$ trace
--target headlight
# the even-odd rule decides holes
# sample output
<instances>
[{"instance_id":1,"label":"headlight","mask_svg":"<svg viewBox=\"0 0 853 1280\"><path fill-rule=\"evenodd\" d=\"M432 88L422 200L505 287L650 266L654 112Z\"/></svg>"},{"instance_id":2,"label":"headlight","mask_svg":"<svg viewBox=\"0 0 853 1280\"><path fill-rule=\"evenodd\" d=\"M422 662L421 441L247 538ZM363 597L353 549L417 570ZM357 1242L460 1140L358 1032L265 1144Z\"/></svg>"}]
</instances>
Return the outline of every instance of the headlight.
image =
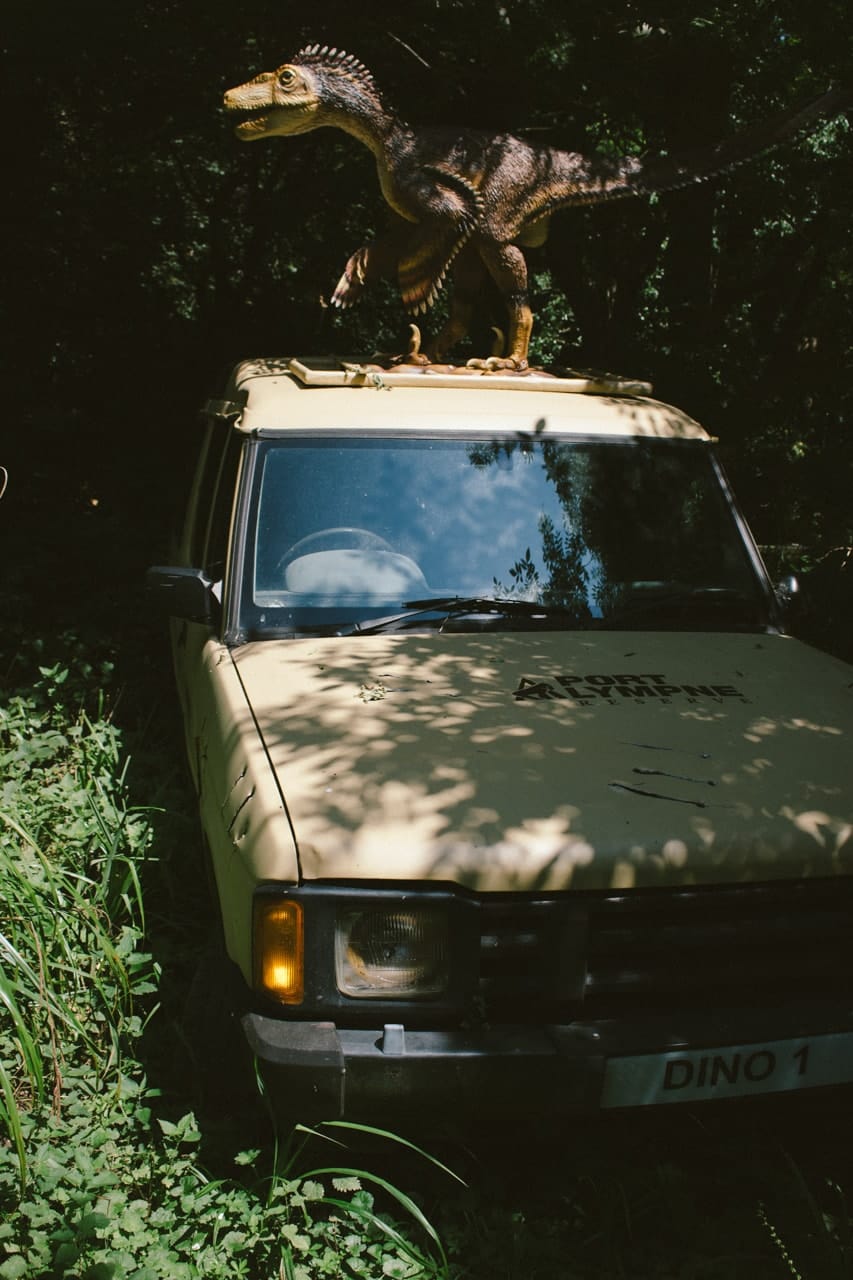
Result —
<instances>
[{"instance_id":1,"label":"headlight","mask_svg":"<svg viewBox=\"0 0 853 1280\"><path fill-rule=\"evenodd\" d=\"M336 979L339 990L348 997L382 997L414 998L437 994L445 990L448 980L448 925L446 913L437 909L403 906L373 906L346 910L339 915L336 930Z\"/></svg>"},{"instance_id":2,"label":"headlight","mask_svg":"<svg viewBox=\"0 0 853 1280\"><path fill-rule=\"evenodd\" d=\"M304 981L303 912L300 903L287 899L260 897L255 900L254 919L254 977L255 987L285 1004L299 1004L303 999Z\"/></svg>"}]
</instances>

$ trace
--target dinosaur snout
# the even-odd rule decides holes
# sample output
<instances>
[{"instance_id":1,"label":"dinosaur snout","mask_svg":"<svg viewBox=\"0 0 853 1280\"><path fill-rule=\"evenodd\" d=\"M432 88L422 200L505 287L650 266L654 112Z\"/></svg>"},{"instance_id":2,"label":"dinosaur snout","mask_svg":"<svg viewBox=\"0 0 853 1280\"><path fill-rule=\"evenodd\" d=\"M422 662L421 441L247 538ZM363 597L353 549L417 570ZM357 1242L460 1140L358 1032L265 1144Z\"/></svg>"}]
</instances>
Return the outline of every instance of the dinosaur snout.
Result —
<instances>
[{"instance_id":1,"label":"dinosaur snout","mask_svg":"<svg viewBox=\"0 0 853 1280\"><path fill-rule=\"evenodd\" d=\"M227 112L242 114L243 118L235 127L236 136L246 142L265 135L267 118L273 105L270 99L268 84L264 79L244 84L228 90L223 95L223 106Z\"/></svg>"}]
</instances>

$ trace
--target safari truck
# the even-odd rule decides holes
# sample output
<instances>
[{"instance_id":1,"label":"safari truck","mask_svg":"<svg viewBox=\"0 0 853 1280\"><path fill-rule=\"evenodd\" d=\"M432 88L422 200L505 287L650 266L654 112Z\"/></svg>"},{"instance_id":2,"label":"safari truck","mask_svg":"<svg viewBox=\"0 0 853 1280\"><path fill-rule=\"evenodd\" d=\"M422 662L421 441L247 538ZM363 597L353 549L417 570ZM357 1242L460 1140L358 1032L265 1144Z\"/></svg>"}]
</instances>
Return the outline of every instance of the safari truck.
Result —
<instances>
[{"instance_id":1,"label":"safari truck","mask_svg":"<svg viewBox=\"0 0 853 1280\"><path fill-rule=\"evenodd\" d=\"M285 358L242 362L205 412L206 428L176 564L149 571L151 590L171 620L174 660L189 757L245 1038L273 1086L298 1115L362 1115L400 1109L536 1108L545 1113L687 1103L838 1085L853 1081L853 668L785 634L783 610L705 429L640 383Z\"/></svg>"}]
</instances>

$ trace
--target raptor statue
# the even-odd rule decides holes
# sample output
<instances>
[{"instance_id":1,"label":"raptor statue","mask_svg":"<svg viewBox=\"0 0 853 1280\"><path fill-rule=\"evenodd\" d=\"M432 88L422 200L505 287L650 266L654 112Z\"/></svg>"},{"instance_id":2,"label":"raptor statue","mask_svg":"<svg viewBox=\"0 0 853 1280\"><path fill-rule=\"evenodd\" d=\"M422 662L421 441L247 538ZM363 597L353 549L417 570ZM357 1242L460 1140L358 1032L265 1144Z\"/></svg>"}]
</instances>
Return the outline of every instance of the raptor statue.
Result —
<instances>
[{"instance_id":1,"label":"raptor statue","mask_svg":"<svg viewBox=\"0 0 853 1280\"><path fill-rule=\"evenodd\" d=\"M528 275L523 249L543 245L556 210L678 188L708 180L850 105L847 92L837 87L792 112L779 114L710 148L656 160L578 153L530 143L510 134L467 129L411 128L387 102L367 67L345 51L314 44L299 51L291 61L226 92L224 108L242 117L235 131L241 141L302 134L325 126L344 130L369 148L375 157L381 191L392 212L388 231L352 254L330 300L335 307L346 308L357 302L364 288L379 278L396 278L405 308L414 316L429 309L452 269L453 287L447 323L431 344L426 359L438 361L467 333L477 295L487 273L496 283L508 315L504 352L478 364L504 369L526 370L533 317L528 297Z\"/></svg>"}]
</instances>

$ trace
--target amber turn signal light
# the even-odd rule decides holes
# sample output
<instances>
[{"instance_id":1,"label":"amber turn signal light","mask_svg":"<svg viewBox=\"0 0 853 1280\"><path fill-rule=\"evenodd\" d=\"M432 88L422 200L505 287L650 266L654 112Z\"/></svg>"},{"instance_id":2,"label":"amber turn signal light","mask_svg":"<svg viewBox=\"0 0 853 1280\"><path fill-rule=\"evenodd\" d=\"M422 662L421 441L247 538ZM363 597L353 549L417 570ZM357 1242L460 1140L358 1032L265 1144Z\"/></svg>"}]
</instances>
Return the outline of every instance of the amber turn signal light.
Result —
<instances>
[{"instance_id":1,"label":"amber turn signal light","mask_svg":"<svg viewBox=\"0 0 853 1280\"><path fill-rule=\"evenodd\" d=\"M255 899L253 936L254 980L256 989L285 1004L298 1004L303 1000L304 982L303 911L301 904L293 900L262 896Z\"/></svg>"}]
</instances>

